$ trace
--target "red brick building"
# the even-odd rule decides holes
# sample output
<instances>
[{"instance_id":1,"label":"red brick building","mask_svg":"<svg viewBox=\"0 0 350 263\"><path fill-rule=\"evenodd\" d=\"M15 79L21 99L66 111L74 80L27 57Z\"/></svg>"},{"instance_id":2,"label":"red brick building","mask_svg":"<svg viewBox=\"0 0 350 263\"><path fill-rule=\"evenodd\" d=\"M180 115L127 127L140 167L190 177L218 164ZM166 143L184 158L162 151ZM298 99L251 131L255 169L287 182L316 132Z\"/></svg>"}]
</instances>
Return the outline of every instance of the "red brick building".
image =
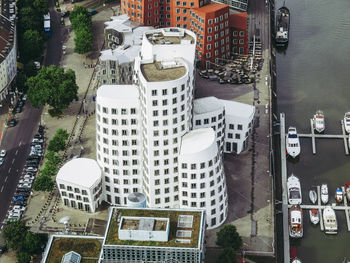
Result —
<instances>
[{"instance_id":1,"label":"red brick building","mask_svg":"<svg viewBox=\"0 0 350 263\"><path fill-rule=\"evenodd\" d=\"M247 23L247 14L245 11L244 13L230 14L229 24L230 28L231 50L232 53L237 54L248 54L248 49L249 45Z\"/></svg>"}]
</instances>

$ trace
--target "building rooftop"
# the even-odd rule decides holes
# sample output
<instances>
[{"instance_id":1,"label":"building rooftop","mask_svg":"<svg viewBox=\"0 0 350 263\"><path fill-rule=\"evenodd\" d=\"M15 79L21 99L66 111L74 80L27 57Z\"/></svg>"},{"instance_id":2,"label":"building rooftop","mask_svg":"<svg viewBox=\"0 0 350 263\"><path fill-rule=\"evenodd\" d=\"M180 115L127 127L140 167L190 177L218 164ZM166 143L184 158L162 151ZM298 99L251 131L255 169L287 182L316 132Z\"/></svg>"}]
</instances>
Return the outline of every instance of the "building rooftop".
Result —
<instances>
[{"instance_id":1,"label":"building rooftop","mask_svg":"<svg viewBox=\"0 0 350 263\"><path fill-rule=\"evenodd\" d=\"M109 60L114 61L118 61L119 64L130 63L134 61L140 50L141 46L137 45L129 46L131 45L124 45L114 49L110 49L101 51L100 61L107 61Z\"/></svg>"},{"instance_id":2,"label":"building rooftop","mask_svg":"<svg viewBox=\"0 0 350 263\"><path fill-rule=\"evenodd\" d=\"M195 129L190 131L185 135L182 137L180 155L184 155L196 153L200 152L208 148L214 143L216 143L216 138L215 131L211 128L202 128L200 129Z\"/></svg>"},{"instance_id":3,"label":"building rooftop","mask_svg":"<svg viewBox=\"0 0 350 263\"><path fill-rule=\"evenodd\" d=\"M241 13L236 13L230 14L229 19L229 26L232 27L244 30L247 30L247 12L243 12Z\"/></svg>"},{"instance_id":4,"label":"building rooftop","mask_svg":"<svg viewBox=\"0 0 350 263\"><path fill-rule=\"evenodd\" d=\"M88 188L92 187L97 181L101 180L101 170L99 166L95 160L86 158L77 158L69 161L62 166L57 175L56 180L63 180L63 181L79 185Z\"/></svg>"},{"instance_id":5,"label":"building rooftop","mask_svg":"<svg viewBox=\"0 0 350 263\"><path fill-rule=\"evenodd\" d=\"M181 210L169 209L131 208L117 207L112 209L106 233L105 245L147 246L172 247L180 247L197 248L200 244L202 226L204 225L204 212L200 210ZM147 240L143 241L137 240L123 240L119 239L119 229L132 230L141 230L140 229L147 231L166 231L167 223L170 227L169 232L168 241L151 241ZM181 235L187 231L191 232L191 235ZM120 224L124 224L121 227Z\"/></svg>"},{"instance_id":6,"label":"building rooftop","mask_svg":"<svg viewBox=\"0 0 350 263\"><path fill-rule=\"evenodd\" d=\"M138 89L136 85L103 85L98 88L97 93L97 98L99 101L99 98L110 99L114 104L116 99L119 100L126 102L134 102L138 101L138 98L139 94Z\"/></svg>"},{"instance_id":7,"label":"building rooftop","mask_svg":"<svg viewBox=\"0 0 350 263\"><path fill-rule=\"evenodd\" d=\"M234 101L224 100L219 99L219 100L223 105L225 108L225 112L226 116L229 115L234 116L238 118L250 119L251 120L253 119L255 112L255 107L251 105Z\"/></svg>"},{"instance_id":8,"label":"building rooftop","mask_svg":"<svg viewBox=\"0 0 350 263\"><path fill-rule=\"evenodd\" d=\"M211 3L207 5L205 5L203 6L198 8L194 8L194 11L197 13L201 12L202 13L210 13L215 12L224 8L228 8L229 6L225 4L219 3Z\"/></svg>"},{"instance_id":9,"label":"building rooftop","mask_svg":"<svg viewBox=\"0 0 350 263\"><path fill-rule=\"evenodd\" d=\"M223 106L221 102L216 97L210 96L212 97L207 97L196 99L194 100L194 104L193 111L194 109L194 114L202 114L215 111L222 109L223 109Z\"/></svg>"},{"instance_id":10,"label":"building rooftop","mask_svg":"<svg viewBox=\"0 0 350 263\"><path fill-rule=\"evenodd\" d=\"M14 37L14 26L12 23L2 16L0 16L0 63L4 60L10 51L13 45Z\"/></svg>"},{"instance_id":11,"label":"building rooftop","mask_svg":"<svg viewBox=\"0 0 350 263\"><path fill-rule=\"evenodd\" d=\"M149 82L158 82L175 80L180 78L186 74L187 70L183 62L174 60L172 61L161 61L163 62L158 61L153 63L141 64L141 71L145 79Z\"/></svg>"},{"instance_id":12,"label":"building rooftop","mask_svg":"<svg viewBox=\"0 0 350 263\"><path fill-rule=\"evenodd\" d=\"M185 30L180 28L162 28L164 29L154 30L146 34L147 39L154 45L167 45L178 44L187 43L194 44L194 39L191 35L187 34Z\"/></svg>"}]
</instances>

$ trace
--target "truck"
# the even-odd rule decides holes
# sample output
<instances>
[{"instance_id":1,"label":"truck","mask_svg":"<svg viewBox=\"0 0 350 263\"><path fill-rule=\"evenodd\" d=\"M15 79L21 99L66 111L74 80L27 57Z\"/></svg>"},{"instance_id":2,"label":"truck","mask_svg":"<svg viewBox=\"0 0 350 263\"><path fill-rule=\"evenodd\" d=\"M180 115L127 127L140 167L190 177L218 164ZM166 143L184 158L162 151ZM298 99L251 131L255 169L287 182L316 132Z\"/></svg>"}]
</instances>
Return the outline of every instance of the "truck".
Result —
<instances>
[{"instance_id":1,"label":"truck","mask_svg":"<svg viewBox=\"0 0 350 263\"><path fill-rule=\"evenodd\" d=\"M51 33L50 17L50 13L46 13L48 14L44 15L44 30L49 37Z\"/></svg>"}]
</instances>

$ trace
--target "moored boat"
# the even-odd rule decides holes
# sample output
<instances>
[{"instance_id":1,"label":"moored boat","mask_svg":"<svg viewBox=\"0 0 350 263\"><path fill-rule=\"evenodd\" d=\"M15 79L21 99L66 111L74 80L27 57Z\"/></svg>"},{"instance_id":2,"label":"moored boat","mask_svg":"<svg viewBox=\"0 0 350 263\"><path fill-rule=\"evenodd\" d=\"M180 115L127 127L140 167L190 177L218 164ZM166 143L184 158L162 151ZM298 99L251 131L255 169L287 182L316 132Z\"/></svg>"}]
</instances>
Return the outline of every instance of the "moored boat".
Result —
<instances>
[{"instance_id":1,"label":"moored boat","mask_svg":"<svg viewBox=\"0 0 350 263\"><path fill-rule=\"evenodd\" d=\"M315 225L319 223L320 219L319 213L317 209L310 209L309 211L310 221Z\"/></svg>"},{"instance_id":2,"label":"moored boat","mask_svg":"<svg viewBox=\"0 0 350 263\"><path fill-rule=\"evenodd\" d=\"M313 119L313 128L319 133L320 133L324 132L325 128L325 118L323 112L320 110L318 110L314 116Z\"/></svg>"},{"instance_id":3,"label":"moored boat","mask_svg":"<svg viewBox=\"0 0 350 263\"><path fill-rule=\"evenodd\" d=\"M301 238L303 235L303 212L299 205L292 205L289 212L289 233L291 237L296 238Z\"/></svg>"},{"instance_id":4,"label":"moored boat","mask_svg":"<svg viewBox=\"0 0 350 263\"><path fill-rule=\"evenodd\" d=\"M347 181L345 184L345 194L348 201L350 202L350 181Z\"/></svg>"},{"instance_id":5,"label":"moored boat","mask_svg":"<svg viewBox=\"0 0 350 263\"><path fill-rule=\"evenodd\" d=\"M337 228L338 228L337 224L337 220L336 215L334 210L331 206L327 206L324 210L323 213L323 217L325 233L328 234L337 234Z\"/></svg>"},{"instance_id":6,"label":"moored boat","mask_svg":"<svg viewBox=\"0 0 350 263\"><path fill-rule=\"evenodd\" d=\"M336 190L335 197L336 201L338 204L342 203L343 199L343 193L342 189L338 187Z\"/></svg>"},{"instance_id":7,"label":"moored boat","mask_svg":"<svg viewBox=\"0 0 350 263\"><path fill-rule=\"evenodd\" d=\"M296 258L294 258L292 262L293 263L302 263L302 261L300 259Z\"/></svg>"},{"instance_id":8,"label":"moored boat","mask_svg":"<svg viewBox=\"0 0 350 263\"><path fill-rule=\"evenodd\" d=\"M315 190L311 190L309 191L309 195L310 201L314 204L315 204L317 200L317 194Z\"/></svg>"},{"instance_id":9,"label":"moored boat","mask_svg":"<svg viewBox=\"0 0 350 263\"><path fill-rule=\"evenodd\" d=\"M350 112L346 112L344 116L344 127L346 132L349 133L350 133Z\"/></svg>"},{"instance_id":10,"label":"moored boat","mask_svg":"<svg viewBox=\"0 0 350 263\"><path fill-rule=\"evenodd\" d=\"M299 155L301 150L300 143L296 128L294 127L289 127L288 130L288 132L286 140L286 148L288 155L294 158L295 158Z\"/></svg>"},{"instance_id":11,"label":"moored boat","mask_svg":"<svg viewBox=\"0 0 350 263\"><path fill-rule=\"evenodd\" d=\"M290 16L290 12L288 8L284 6L277 10L276 25L276 31L275 40L276 46L285 46L288 44L289 40L289 34Z\"/></svg>"},{"instance_id":12,"label":"moored boat","mask_svg":"<svg viewBox=\"0 0 350 263\"><path fill-rule=\"evenodd\" d=\"M322 203L327 204L329 199L328 192L328 188L327 184L322 184L321 187L321 199Z\"/></svg>"},{"instance_id":13,"label":"moored boat","mask_svg":"<svg viewBox=\"0 0 350 263\"><path fill-rule=\"evenodd\" d=\"M301 204L302 200L301 187L299 178L292 174L287 180L287 185L288 203L292 205Z\"/></svg>"}]
</instances>

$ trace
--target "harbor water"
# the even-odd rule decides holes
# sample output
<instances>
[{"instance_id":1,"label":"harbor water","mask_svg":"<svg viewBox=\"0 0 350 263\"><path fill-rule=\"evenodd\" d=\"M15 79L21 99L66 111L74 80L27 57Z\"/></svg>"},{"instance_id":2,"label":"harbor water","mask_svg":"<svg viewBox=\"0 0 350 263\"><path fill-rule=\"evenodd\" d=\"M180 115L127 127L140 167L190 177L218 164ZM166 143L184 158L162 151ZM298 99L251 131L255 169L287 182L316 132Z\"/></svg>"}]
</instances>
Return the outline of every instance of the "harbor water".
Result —
<instances>
[{"instance_id":1,"label":"harbor water","mask_svg":"<svg viewBox=\"0 0 350 263\"><path fill-rule=\"evenodd\" d=\"M286 127L295 125L299 133L310 133L310 119L319 108L324 112L326 119L326 134L342 134L340 122L346 112L350 110L350 0L344 0L331 1L325 0L310 0L302 1L286 0L285 4L291 12L290 37L288 48L283 52L279 52L276 59L277 73L277 112L284 112L286 116ZM300 159L295 162L287 161L288 176L293 173L300 178L302 188L304 204L310 204L308 192L313 187L327 182L329 190L330 203L335 203L334 194L338 186L344 186L345 182L350 179L350 156L345 156L343 139L316 139L316 155L312 155L311 139L301 139L301 152ZM291 240L291 245L296 247L298 256L303 262L312 263L342 263L345 257L350 259L350 232L348 232L344 212L337 211L338 235L327 235L320 231L319 225L315 226L311 225L308 211L304 210L304 238L296 240ZM276 0L276 10L283 5L283 0Z\"/></svg>"}]
</instances>

